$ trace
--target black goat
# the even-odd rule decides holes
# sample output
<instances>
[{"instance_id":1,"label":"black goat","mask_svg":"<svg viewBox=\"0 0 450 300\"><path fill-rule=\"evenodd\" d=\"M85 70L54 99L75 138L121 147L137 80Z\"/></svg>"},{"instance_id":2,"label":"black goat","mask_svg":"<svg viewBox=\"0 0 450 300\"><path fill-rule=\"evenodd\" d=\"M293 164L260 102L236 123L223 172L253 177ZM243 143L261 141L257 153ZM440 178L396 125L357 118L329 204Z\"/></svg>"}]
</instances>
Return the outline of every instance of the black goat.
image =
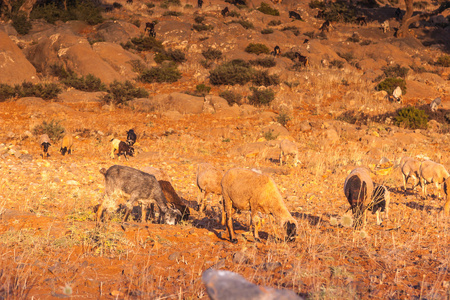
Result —
<instances>
[{"instance_id":1,"label":"black goat","mask_svg":"<svg viewBox=\"0 0 450 300\"><path fill-rule=\"evenodd\" d=\"M326 32L324 31L329 32L330 30L330 28L332 28L331 24L327 19L321 26L319 29L320 30L323 32Z\"/></svg>"},{"instance_id":2,"label":"black goat","mask_svg":"<svg viewBox=\"0 0 450 300\"><path fill-rule=\"evenodd\" d=\"M356 19L356 23L357 23L361 26L367 25L367 22L365 17L363 16L358 17Z\"/></svg>"},{"instance_id":3,"label":"black goat","mask_svg":"<svg viewBox=\"0 0 450 300\"><path fill-rule=\"evenodd\" d=\"M302 20L302 19L299 13L298 13L294 11L289 11L289 18L292 18L298 20Z\"/></svg>"},{"instance_id":4,"label":"black goat","mask_svg":"<svg viewBox=\"0 0 450 300\"><path fill-rule=\"evenodd\" d=\"M203 0L198 0L198 8L202 8L203 2Z\"/></svg>"},{"instance_id":5,"label":"black goat","mask_svg":"<svg viewBox=\"0 0 450 300\"><path fill-rule=\"evenodd\" d=\"M152 22L147 22L145 27L144 32L145 34L148 30L149 34L149 36L153 37L154 38L156 37L156 33L155 28L156 22L154 21Z\"/></svg>"},{"instance_id":6,"label":"black goat","mask_svg":"<svg viewBox=\"0 0 450 300\"><path fill-rule=\"evenodd\" d=\"M277 44L274 48L274 49L271 53L273 56L277 57L281 55L281 50L279 46Z\"/></svg>"},{"instance_id":7,"label":"black goat","mask_svg":"<svg viewBox=\"0 0 450 300\"><path fill-rule=\"evenodd\" d=\"M295 58L297 58L300 64L301 64L306 67L309 63L308 58L300 54L299 52L295 52Z\"/></svg>"},{"instance_id":8,"label":"black goat","mask_svg":"<svg viewBox=\"0 0 450 300\"><path fill-rule=\"evenodd\" d=\"M128 4L132 4L133 2L133 0L126 0L127 5Z\"/></svg>"},{"instance_id":9,"label":"black goat","mask_svg":"<svg viewBox=\"0 0 450 300\"><path fill-rule=\"evenodd\" d=\"M397 8L395 12L395 17L397 21L401 21L402 17L402 12L400 8Z\"/></svg>"},{"instance_id":10,"label":"black goat","mask_svg":"<svg viewBox=\"0 0 450 300\"><path fill-rule=\"evenodd\" d=\"M137 137L133 129L129 129L131 130L127 131L127 138L126 142L129 146L133 146L136 141Z\"/></svg>"},{"instance_id":11,"label":"black goat","mask_svg":"<svg viewBox=\"0 0 450 300\"><path fill-rule=\"evenodd\" d=\"M229 8L227 7L226 7L221 11L221 15L224 17L228 16L230 11L229 12Z\"/></svg>"}]
</instances>

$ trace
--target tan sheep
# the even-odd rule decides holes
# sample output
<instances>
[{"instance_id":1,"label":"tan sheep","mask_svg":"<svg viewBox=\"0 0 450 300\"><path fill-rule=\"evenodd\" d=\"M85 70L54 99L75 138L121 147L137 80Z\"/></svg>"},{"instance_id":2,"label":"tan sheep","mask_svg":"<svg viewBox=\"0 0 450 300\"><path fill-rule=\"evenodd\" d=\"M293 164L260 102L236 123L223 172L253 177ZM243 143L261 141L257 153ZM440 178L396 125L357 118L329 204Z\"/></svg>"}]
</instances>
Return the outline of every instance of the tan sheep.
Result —
<instances>
[{"instance_id":1,"label":"tan sheep","mask_svg":"<svg viewBox=\"0 0 450 300\"><path fill-rule=\"evenodd\" d=\"M406 191L406 188L407 182L409 178L413 178L414 182L412 187L413 191L415 188L419 183L418 178L419 180L419 172L421 163L420 161L410 157L402 157L401 162L400 160L400 165L403 178L404 187L404 191Z\"/></svg>"},{"instance_id":2,"label":"tan sheep","mask_svg":"<svg viewBox=\"0 0 450 300\"><path fill-rule=\"evenodd\" d=\"M283 157L292 156L294 160L294 166L297 166L298 162L298 148L296 144L293 142L285 139L280 142L279 146L281 151L280 156L280 166L282 166L282 163Z\"/></svg>"},{"instance_id":3,"label":"tan sheep","mask_svg":"<svg viewBox=\"0 0 450 300\"><path fill-rule=\"evenodd\" d=\"M344 184L344 192L347 199L350 205L355 222L354 225L355 228L360 227L363 222L366 223L366 207L370 204L374 189L373 181L372 180L368 169L361 167L353 169L347 177Z\"/></svg>"},{"instance_id":4,"label":"tan sheep","mask_svg":"<svg viewBox=\"0 0 450 300\"><path fill-rule=\"evenodd\" d=\"M196 182L200 192L197 199L199 204L199 212L202 213L205 208L206 204L206 198L210 193L215 195L219 197L222 193L221 181L223 177L223 172L214 166L208 163L199 163L197 170L197 177Z\"/></svg>"},{"instance_id":5,"label":"tan sheep","mask_svg":"<svg viewBox=\"0 0 450 300\"><path fill-rule=\"evenodd\" d=\"M251 211L251 225L255 239L259 241L258 227L259 221L258 212L272 215L275 219L277 224L284 230L283 239L290 241L295 239L298 225L296 220L292 216L286 207L281 195L274 181L271 177L247 169L233 168L228 171L224 176L221 183L222 187L223 205L226 216L226 224L229 234L231 243L238 243L233 228L232 209Z\"/></svg>"},{"instance_id":6,"label":"tan sheep","mask_svg":"<svg viewBox=\"0 0 450 300\"><path fill-rule=\"evenodd\" d=\"M439 164L430 160L425 160L421 165L419 170L420 178L420 182L422 189L422 193L423 197L427 198L426 184L431 183L435 183L435 186L438 191L438 198L440 198L440 192L441 186L450 176L448 172L445 167L441 164Z\"/></svg>"},{"instance_id":7,"label":"tan sheep","mask_svg":"<svg viewBox=\"0 0 450 300\"><path fill-rule=\"evenodd\" d=\"M41 156L44 158L47 158L49 155L48 150L51 145L51 141L48 135L47 134L43 134L40 136L39 143L41 146L42 152Z\"/></svg>"},{"instance_id":8,"label":"tan sheep","mask_svg":"<svg viewBox=\"0 0 450 300\"><path fill-rule=\"evenodd\" d=\"M62 155L65 155L66 151L69 155L70 154L72 153L73 141L73 136L69 133L65 135L62 140L61 145L60 151Z\"/></svg>"}]
</instances>

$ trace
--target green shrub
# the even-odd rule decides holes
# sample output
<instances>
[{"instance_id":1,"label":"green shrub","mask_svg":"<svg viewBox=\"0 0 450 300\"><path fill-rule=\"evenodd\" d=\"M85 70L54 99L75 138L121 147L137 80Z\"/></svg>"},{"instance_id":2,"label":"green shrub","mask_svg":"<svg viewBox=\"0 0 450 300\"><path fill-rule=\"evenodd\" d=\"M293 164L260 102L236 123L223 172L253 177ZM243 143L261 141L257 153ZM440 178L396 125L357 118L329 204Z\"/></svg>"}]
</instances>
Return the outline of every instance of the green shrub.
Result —
<instances>
[{"instance_id":1,"label":"green shrub","mask_svg":"<svg viewBox=\"0 0 450 300\"><path fill-rule=\"evenodd\" d=\"M32 129L32 133L37 136L39 136L43 134L47 134L51 140L56 141L60 140L63 136L65 131L64 127L60 125L60 121L52 119L50 122L45 121L45 120L39 125L37 125Z\"/></svg>"},{"instance_id":2,"label":"green shrub","mask_svg":"<svg viewBox=\"0 0 450 300\"><path fill-rule=\"evenodd\" d=\"M260 54L268 54L270 53L270 49L265 45L260 43L250 43L245 49L246 52L255 54L259 55Z\"/></svg>"},{"instance_id":3,"label":"green shrub","mask_svg":"<svg viewBox=\"0 0 450 300\"><path fill-rule=\"evenodd\" d=\"M282 27L281 31L292 31L296 37L297 36L301 34L300 33L299 29L295 26L287 26L283 28Z\"/></svg>"},{"instance_id":4,"label":"green shrub","mask_svg":"<svg viewBox=\"0 0 450 300\"><path fill-rule=\"evenodd\" d=\"M254 60L250 60L249 62L251 65L255 65L267 68L273 67L277 64L276 63L273 57L267 57L263 58L259 58Z\"/></svg>"},{"instance_id":5,"label":"green shrub","mask_svg":"<svg viewBox=\"0 0 450 300\"><path fill-rule=\"evenodd\" d=\"M193 29L199 32L202 31L207 31L215 29L213 28L215 27L211 25L201 24L193 24Z\"/></svg>"},{"instance_id":6,"label":"green shrub","mask_svg":"<svg viewBox=\"0 0 450 300\"><path fill-rule=\"evenodd\" d=\"M253 74L253 70L251 69L249 64L241 60L233 60L235 61L228 62L221 65L212 70L209 77L211 84L216 85L233 85L238 84L243 85L247 83L252 80Z\"/></svg>"},{"instance_id":7,"label":"green shrub","mask_svg":"<svg viewBox=\"0 0 450 300\"><path fill-rule=\"evenodd\" d=\"M45 100L55 99L60 92L61 94L61 90L58 85L53 83L45 84L33 84L29 82L24 82L20 85L14 85L15 92L18 97L39 97Z\"/></svg>"},{"instance_id":8,"label":"green shrub","mask_svg":"<svg viewBox=\"0 0 450 300\"><path fill-rule=\"evenodd\" d=\"M103 18L99 7L95 5L93 1L67 1L67 10L59 6L55 3L43 2L43 4L34 7L30 15L30 18L35 19L44 19L50 23L54 23L59 20L65 22L71 20L77 20L84 21L91 25L95 25L103 22ZM113 7L117 8L114 4Z\"/></svg>"},{"instance_id":9,"label":"green shrub","mask_svg":"<svg viewBox=\"0 0 450 300\"><path fill-rule=\"evenodd\" d=\"M344 61L339 60L335 59L335 60L330 61L330 68L335 68L342 69L344 66Z\"/></svg>"},{"instance_id":10,"label":"green shrub","mask_svg":"<svg viewBox=\"0 0 450 300\"><path fill-rule=\"evenodd\" d=\"M183 13L182 12L174 11L167 11L163 13L163 16L173 16L177 17L183 15Z\"/></svg>"},{"instance_id":11,"label":"green shrub","mask_svg":"<svg viewBox=\"0 0 450 300\"><path fill-rule=\"evenodd\" d=\"M276 26L281 25L281 21L279 20L271 20L268 24L268 26Z\"/></svg>"},{"instance_id":12,"label":"green shrub","mask_svg":"<svg viewBox=\"0 0 450 300\"><path fill-rule=\"evenodd\" d=\"M335 2L331 2L322 8L324 14L321 14L321 18L328 21L333 22L341 22L352 23L356 21L357 12L355 7L347 1L343 0L339 0Z\"/></svg>"},{"instance_id":13,"label":"green shrub","mask_svg":"<svg viewBox=\"0 0 450 300\"><path fill-rule=\"evenodd\" d=\"M317 0L313 0L309 3L309 7L313 9L317 8L321 10L325 9L325 5L326 6L324 2L322 1Z\"/></svg>"},{"instance_id":14,"label":"green shrub","mask_svg":"<svg viewBox=\"0 0 450 300\"><path fill-rule=\"evenodd\" d=\"M274 130L272 129L267 130L269 131L264 132L263 137L264 135L264 137L267 141L276 140L278 136L278 134L274 134Z\"/></svg>"},{"instance_id":15,"label":"green shrub","mask_svg":"<svg viewBox=\"0 0 450 300\"><path fill-rule=\"evenodd\" d=\"M354 54L352 52L348 52L342 53L338 52L337 55L344 59L349 63L351 63L355 58Z\"/></svg>"},{"instance_id":16,"label":"green shrub","mask_svg":"<svg viewBox=\"0 0 450 300\"><path fill-rule=\"evenodd\" d=\"M210 48L206 49L208 50L202 51L202 54L206 59L211 60L217 60L222 58L222 51L216 49Z\"/></svg>"},{"instance_id":17,"label":"green shrub","mask_svg":"<svg viewBox=\"0 0 450 300\"><path fill-rule=\"evenodd\" d=\"M124 45L121 46L125 49L130 49L130 48L140 52L141 51L150 51L160 52L164 51L164 48L161 41L157 40L154 38L150 36L143 36L139 37L133 38L131 40Z\"/></svg>"},{"instance_id":18,"label":"green shrub","mask_svg":"<svg viewBox=\"0 0 450 300\"><path fill-rule=\"evenodd\" d=\"M402 67L398 64L397 64L394 66L383 67L382 69L386 77L393 77L391 78L399 77L405 79L408 73L409 69L406 67Z\"/></svg>"},{"instance_id":19,"label":"green shrub","mask_svg":"<svg viewBox=\"0 0 450 300\"><path fill-rule=\"evenodd\" d=\"M419 109L409 106L398 111L397 116L395 116L394 124L400 127L412 129L426 129L428 122L428 116L424 110Z\"/></svg>"},{"instance_id":20,"label":"green shrub","mask_svg":"<svg viewBox=\"0 0 450 300\"><path fill-rule=\"evenodd\" d=\"M74 71L70 70L66 70L62 65L54 65L50 66L50 71L53 76L57 76L64 85L83 91L92 92L98 91L102 91L106 90L106 86L101 82L100 78L97 77L91 74L84 76L78 77Z\"/></svg>"},{"instance_id":21,"label":"green shrub","mask_svg":"<svg viewBox=\"0 0 450 300\"><path fill-rule=\"evenodd\" d=\"M209 94L209 93L211 89L211 87L209 86L204 85L206 84L200 84L196 86L196 93L199 95L204 96L208 94Z\"/></svg>"},{"instance_id":22,"label":"green shrub","mask_svg":"<svg viewBox=\"0 0 450 300\"><path fill-rule=\"evenodd\" d=\"M176 64L172 63L166 63L161 65L161 67L153 67L150 69L144 71L138 78L140 81L148 83L159 82L157 83L167 82L172 83L178 81L182 77L180 72L178 70Z\"/></svg>"},{"instance_id":23,"label":"green shrub","mask_svg":"<svg viewBox=\"0 0 450 300\"><path fill-rule=\"evenodd\" d=\"M23 35L28 34L32 27L32 25L31 23L26 16L26 15L20 13L12 16L12 25L20 35Z\"/></svg>"},{"instance_id":24,"label":"green shrub","mask_svg":"<svg viewBox=\"0 0 450 300\"><path fill-rule=\"evenodd\" d=\"M439 57L438 58L436 62L436 66L437 65L444 67L450 67L450 56L448 55L444 55Z\"/></svg>"},{"instance_id":25,"label":"green shrub","mask_svg":"<svg viewBox=\"0 0 450 300\"><path fill-rule=\"evenodd\" d=\"M219 96L223 98L227 101L230 106L234 104L235 103L240 104L242 97L242 95L232 91L227 90L219 93Z\"/></svg>"},{"instance_id":26,"label":"green shrub","mask_svg":"<svg viewBox=\"0 0 450 300\"><path fill-rule=\"evenodd\" d=\"M264 2L262 2L260 6L256 9L264 14L276 16L279 16L280 14L278 10L271 7L271 6Z\"/></svg>"},{"instance_id":27,"label":"green shrub","mask_svg":"<svg viewBox=\"0 0 450 300\"><path fill-rule=\"evenodd\" d=\"M291 119L291 117L285 112L280 112L278 116L276 118L277 122L281 124L282 126L286 126L287 124Z\"/></svg>"},{"instance_id":28,"label":"green shrub","mask_svg":"<svg viewBox=\"0 0 450 300\"><path fill-rule=\"evenodd\" d=\"M164 61L172 61L176 63L181 63L186 61L186 58L184 53L180 50L176 49L176 50L163 51L156 54L154 58L155 62L160 64Z\"/></svg>"},{"instance_id":29,"label":"green shrub","mask_svg":"<svg viewBox=\"0 0 450 300\"><path fill-rule=\"evenodd\" d=\"M308 31L310 32L306 32L302 34L310 38L311 39L313 39L315 36L315 32L313 31Z\"/></svg>"},{"instance_id":30,"label":"green shrub","mask_svg":"<svg viewBox=\"0 0 450 300\"><path fill-rule=\"evenodd\" d=\"M259 86L265 86L278 85L280 82L279 76L275 74L272 75L268 74L268 73L267 69L263 71L255 71L253 75L252 82L254 85Z\"/></svg>"},{"instance_id":31,"label":"green shrub","mask_svg":"<svg viewBox=\"0 0 450 300\"><path fill-rule=\"evenodd\" d=\"M115 81L110 84L108 89L108 93L103 99L106 103L118 105L119 104L125 104L129 101L135 98L141 98L148 97L148 92L144 89L135 87L129 80L124 83Z\"/></svg>"},{"instance_id":32,"label":"green shrub","mask_svg":"<svg viewBox=\"0 0 450 300\"><path fill-rule=\"evenodd\" d=\"M249 22L250 21L240 20L234 20L229 23L237 23L244 27L246 29L253 29L254 27L253 23Z\"/></svg>"},{"instance_id":33,"label":"green shrub","mask_svg":"<svg viewBox=\"0 0 450 300\"><path fill-rule=\"evenodd\" d=\"M6 84L0 84L0 102L3 102L7 100L16 96L16 92L14 88L13 87Z\"/></svg>"},{"instance_id":34,"label":"green shrub","mask_svg":"<svg viewBox=\"0 0 450 300\"><path fill-rule=\"evenodd\" d=\"M289 51L281 54L282 57L286 57L292 60L292 61L296 61L295 51L294 53L293 51Z\"/></svg>"},{"instance_id":35,"label":"green shrub","mask_svg":"<svg viewBox=\"0 0 450 300\"><path fill-rule=\"evenodd\" d=\"M274 30L270 28L266 28L265 30L264 28L261 32L261 34L271 34L275 31Z\"/></svg>"},{"instance_id":36,"label":"green shrub","mask_svg":"<svg viewBox=\"0 0 450 300\"><path fill-rule=\"evenodd\" d=\"M382 90L386 91L391 96L394 90L398 85L401 89L403 94L406 94L406 83L404 79L398 78L387 78L381 82L377 85L377 90Z\"/></svg>"},{"instance_id":37,"label":"green shrub","mask_svg":"<svg viewBox=\"0 0 450 300\"><path fill-rule=\"evenodd\" d=\"M275 99L275 94L273 90L269 88L267 89L259 89L252 87L250 88L253 93L253 94L248 97L250 103L257 106L268 105Z\"/></svg>"},{"instance_id":38,"label":"green shrub","mask_svg":"<svg viewBox=\"0 0 450 300\"><path fill-rule=\"evenodd\" d=\"M167 0L163 1L164 2L160 4L161 9L162 8L166 8L166 9L170 7L171 6L181 6L181 4L180 0Z\"/></svg>"},{"instance_id":39,"label":"green shrub","mask_svg":"<svg viewBox=\"0 0 450 300\"><path fill-rule=\"evenodd\" d=\"M204 22L205 18L205 16L204 16L198 15L200 16L196 16L194 19L194 21L198 24L202 24Z\"/></svg>"}]
</instances>

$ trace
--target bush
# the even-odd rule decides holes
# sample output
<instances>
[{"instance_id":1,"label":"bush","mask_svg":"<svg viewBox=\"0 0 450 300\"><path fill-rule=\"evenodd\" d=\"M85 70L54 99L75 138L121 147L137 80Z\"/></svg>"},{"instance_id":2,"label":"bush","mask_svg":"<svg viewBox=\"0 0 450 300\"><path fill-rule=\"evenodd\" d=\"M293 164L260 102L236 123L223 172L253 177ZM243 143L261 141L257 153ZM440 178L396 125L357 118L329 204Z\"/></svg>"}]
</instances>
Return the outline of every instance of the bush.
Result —
<instances>
[{"instance_id":1,"label":"bush","mask_svg":"<svg viewBox=\"0 0 450 300\"><path fill-rule=\"evenodd\" d=\"M13 15L12 18L12 25L20 35L23 35L28 34L32 27L32 24L24 14L18 13L20 14Z\"/></svg>"},{"instance_id":2,"label":"bush","mask_svg":"<svg viewBox=\"0 0 450 300\"><path fill-rule=\"evenodd\" d=\"M196 86L196 94L201 96L205 96L205 95L209 94L209 93L211 89L211 87L209 86L204 85L206 84L200 84Z\"/></svg>"},{"instance_id":3,"label":"bush","mask_svg":"<svg viewBox=\"0 0 450 300\"><path fill-rule=\"evenodd\" d=\"M347 39L347 41L351 42L358 43L360 42L360 38L358 34L356 33L355 32L352 36Z\"/></svg>"},{"instance_id":4,"label":"bush","mask_svg":"<svg viewBox=\"0 0 450 300\"><path fill-rule=\"evenodd\" d=\"M206 31L215 29L213 28L215 27L211 25L201 24L193 24L193 29L199 32L202 31Z\"/></svg>"},{"instance_id":5,"label":"bush","mask_svg":"<svg viewBox=\"0 0 450 300\"><path fill-rule=\"evenodd\" d=\"M121 104L125 104L129 101L135 98L139 98L148 97L148 93L145 89L141 88L136 88L129 80L124 83L119 82L115 81L110 84L108 90L108 94L102 100L109 104L111 103L116 105Z\"/></svg>"},{"instance_id":6,"label":"bush","mask_svg":"<svg viewBox=\"0 0 450 300\"><path fill-rule=\"evenodd\" d=\"M246 52L255 54L259 55L260 54L268 54L270 53L270 49L265 45L260 43L250 43L245 49Z\"/></svg>"},{"instance_id":7,"label":"bush","mask_svg":"<svg viewBox=\"0 0 450 300\"><path fill-rule=\"evenodd\" d=\"M342 53L338 52L337 55L344 59L349 63L351 63L355 58L353 53L352 52L348 52Z\"/></svg>"},{"instance_id":8,"label":"bush","mask_svg":"<svg viewBox=\"0 0 450 300\"><path fill-rule=\"evenodd\" d=\"M240 17L240 13L234 10L232 11L230 11L228 15L230 17Z\"/></svg>"},{"instance_id":9,"label":"bush","mask_svg":"<svg viewBox=\"0 0 450 300\"><path fill-rule=\"evenodd\" d=\"M242 97L243 96L235 92L226 90L228 91L223 91L219 93L219 96L227 100L227 101L230 106L234 104L235 103L240 104Z\"/></svg>"},{"instance_id":10,"label":"bush","mask_svg":"<svg viewBox=\"0 0 450 300\"><path fill-rule=\"evenodd\" d=\"M92 92L98 91L102 91L106 90L106 86L101 82L100 78L97 77L91 74L84 76L78 77L76 73L71 70L67 70L62 66L54 64L50 68L52 76L57 76L64 85L83 91Z\"/></svg>"},{"instance_id":11,"label":"bush","mask_svg":"<svg viewBox=\"0 0 450 300\"><path fill-rule=\"evenodd\" d=\"M0 102L3 102L7 100L16 96L16 92L14 88L6 84L0 84Z\"/></svg>"},{"instance_id":12,"label":"bush","mask_svg":"<svg viewBox=\"0 0 450 300\"><path fill-rule=\"evenodd\" d=\"M166 8L166 9L171 6L181 6L181 4L180 0L167 0L163 1L164 2L160 4L161 9L162 8Z\"/></svg>"},{"instance_id":13,"label":"bush","mask_svg":"<svg viewBox=\"0 0 450 300\"><path fill-rule=\"evenodd\" d=\"M205 16L196 16L194 19L194 21L198 24L202 24L204 22L205 18Z\"/></svg>"},{"instance_id":14,"label":"bush","mask_svg":"<svg viewBox=\"0 0 450 300\"><path fill-rule=\"evenodd\" d=\"M280 55L283 57L286 57L292 60L292 61L296 61L296 59L295 52L291 51L287 51L289 52L286 52Z\"/></svg>"},{"instance_id":15,"label":"bush","mask_svg":"<svg viewBox=\"0 0 450 300\"><path fill-rule=\"evenodd\" d=\"M14 87L16 96L21 97L39 97L45 100L55 99L60 92L61 94L61 90L58 85L53 83L47 84L33 84L29 82L24 82L20 85L15 85Z\"/></svg>"},{"instance_id":16,"label":"bush","mask_svg":"<svg viewBox=\"0 0 450 300\"><path fill-rule=\"evenodd\" d=\"M307 32L303 33L303 34L311 39L313 39L315 37L315 33L314 31L311 31Z\"/></svg>"},{"instance_id":17,"label":"bush","mask_svg":"<svg viewBox=\"0 0 450 300\"><path fill-rule=\"evenodd\" d=\"M294 26L287 26L283 28L282 27L281 31L292 31L296 37L297 36L300 35L300 32L298 28Z\"/></svg>"},{"instance_id":18,"label":"bush","mask_svg":"<svg viewBox=\"0 0 450 300\"><path fill-rule=\"evenodd\" d=\"M151 9L155 7L155 4L153 3L147 3L145 4L149 10L150 9Z\"/></svg>"},{"instance_id":19,"label":"bush","mask_svg":"<svg viewBox=\"0 0 450 300\"><path fill-rule=\"evenodd\" d=\"M277 64L276 63L273 57L267 57L263 58L259 58L255 60L251 60L248 62L252 65L255 65L267 68L273 67Z\"/></svg>"},{"instance_id":20,"label":"bush","mask_svg":"<svg viewBox=\"0 0 450 300\"><path fill-rule=\"evenodd\" d=\"M241 60L233 60L235 61L228 62L221 65L212 70L209 77L211 84L216 85L233 85L238 84L243 85L247 83L252 80L253 72L248 63Z\"/></svg>"},{"instance_id":21,"label":"bush","mask_svg":"<svg viewBox=\"0 0 450 300\"><path fill-rule=\"evenodd\" d=\"M317 8L321 10L325 9L325 5L326 6L324 2L317 0L313 0L309 3L309 7L313 9Z\"/></svg>"},{"instance_id":22,"label":"bush","mask_svg":"<svg viewBox=\"0 0 450 300\"><path fill-rule=\"evenodd\" d=\"M271 7L267 3L263 2L262 2L260 6L256 9L264 14L276 16L279 16L280 14L278 10Z\"/></svg>"},{"instance_id":23,"label":"bush","mask_svg":"<svg viewBox=\"0 0 450 300\"><path fill-rule=\"evenodd\" d=\"M377 90L382 90L386 91L391 96L394 90L399 85L401 89L403 94L406 94L406 83L404 79L398 78L387 78L381 82L377 85Z\"/></svg>"},{"instance_id":24,"label":"bush","mask_svg":"<svg viewBox=\"0 0 450 300\"><path fill-rule=\"evenodd\" d=\"M254 93L248 97L250 103L257 106L268 105L274 100L275 96L275 94L273 90L269 88L267 89L260 89L262 90L252 87L251 86L251 91Z\"/></svg>"},{"instance_id":25,"label":"bush","mask_svg":"<svg viewBox=\"0 0 450 300\"><path fill-rule=\"evenodd\" d=\"M450 56L448 55L444 55L442 56L441 56L437 59L436 64L437 65L444 67L450 67Z\"/></svg>"},{"instance_id":26,"label":"bush","mask_svg":"<svg viewBox=\"0 0 450 300\"><path fill-rule=\"evenodd\" d=\"M271 34L275 31L273 29L269 28L265 29L264 28L261 32L261 34Z\"/></svg>"},{"instance_id":27,"label":"bush","mask_svg":"<svg viewBox=\"0 0 450 300\"><path fill-rule=\"evenodd\" d=\"M95 5L93 1L67 1L67 10L61 7L54 3L43 2L43 5L39 5L34 7L31 13L30 18L35 19L44 19L48 22L53 24L59 20L65 22L71 20L77 20L84 21L91 25L95 25L103 22L103 17L102 17L100 9ZM114 8L117 8L117 5L112 4Z\"/></svg>"},{"instance_id":28,"label":"bush","mask_svg":"<svg viewBox=\"0 0 450 300\"><path fill-rule=\"evenodd\" d=\"M144 71L138 78L140 81L148 83L159 82L157 83L168 82L170 83L178 81L182 77L180 72L178 70L176 64L172 63L166 63L159 67L153 67Z\"/></svg>"},{"instance_id":29,"label":"bush","mask_svg":"<svg viewBox=\"0 0 450 300\"><path fill-rule=\"evenodd\" d=\"M273 75L268 74L268 70L263 71L255 71L252 80L253 84L257 86L265 86L278 85L280 82L279 76L275 74Z\"/></svg>"},{"instance_id":30,"label":"bush","mask_svg":"<svg viewBox=\"0 0 450 300\"><path fill-rule=\"evenodd\" d=\"M160 64L164 61L172 61L176 63L181 63L187 60L184 53L180 50L176 49L177 50L172 50L160 52L156 54L154 58L155 62Z\"/></svg>"},{"instance_id":31,"label":"bush","mask_svg":"<svg viewBox=\"0 0 450 300\"><path fill-rule=\"evenodd\" d=\"M206 49L208 50L202 51L202 55L208 60L217 60L222 58L222 53L220 50L214 49L210 47L210 48Z\"/></svg>"},{"instance_id":32,"label":"bush","mask_svg":"<svg viewBox=\"0 0 450 300\"><path fill-rule=\"evenodd\" d=\"M279 20L271 20L268 24L268 26L276 26L281 25L281 21Z\"/></svg>"},{"instance_id":33,"label":"bush","mask_svg":"<svg viewBox=\"0 0 450 300\"><path fill-rule=\"evenodd\" d=\"M174 11L167 11L163 13L163 16L173 16L177 17L183 15L183 13L182 12Z\"/></svg>"},{"instance_id":34,"label":"bush","mask_svg":"<svg viewBox=\"0 0 450 300\"><path fill-rule=\"evenodd\" d=\"M156 52L160 52L164 51L164 48L161 41L155 39L155 38L148 36L147 37L141 36L142 37L133 38L128 42L124 45L121 46L125 49L131 49L129 48L139 51L149 51L151 50Z\"/></svg>"},{"instance_id":35,"label":"bush","mask_svg":"<svg viewBox=\"0 0 450 300\"><path fill-rule=\"evenodd\" d=\"M393 77L391 78L399 77L405 79L409 70L407 67L402 67L398 64L394 65L396 66L391 66L382 68L383 71L386 77Z\"/></svg>"},{"instance_id":36,"label":"bush","mask_svg":"<svg viewBox=\"0 0 450 300\"><path fill-rule=\"evenodd\" d=\"M253 23L249 22L250 21L240 20L234 20L229 23L237 23L244 27L246 29L253 29L254 27Z\"/></svg>"},{"instance_id":37,"label":"bush","mask_svg":"<svg viewBox=\"0 0 450 300\"><path fill-rule=\"evenodd\" d=\"M285 112L280 112L280 113L276 118L277 122L281 124L282 126L286 126L287 124L291 119L291 117Z\"/></svg>"},{"instance_id":38,"label":"bush","mask_svg":"<svg viewBox=\"0 0 450 300\"><path fill-rule=\"evenodd\" d=\"M427 129L428 117L424 110L418 109L411 106L402 109L398 111L396 118L395 116L394 124L397 126L412 129Z\"/></svg>"},{"instance_id":39,"label":"bush","mask_svg":"<svg viewBox=\"0 0 450 300\"><path fill-rule=\"evenodd\" d=\"M53 119L48 123L44 120L42 124L35 126L32 130L33 134L37 136L39 136L43 134L47 134L51 140L56 141L60 140L63 136L65 131L64 127L60 125L60 121L54 120Z\"/></svg>"},{"instance_id":40,"label":"bush","mask_svg":"<svg viewBox=\"0 0 450 300\"><path fill-rule=\"evenodd\" d=\"M344 61L339 60L335 59L335 60L330 61L330 68L334 67L340 69L342 69L344 66Z\"/></svg>"}]
</instances>

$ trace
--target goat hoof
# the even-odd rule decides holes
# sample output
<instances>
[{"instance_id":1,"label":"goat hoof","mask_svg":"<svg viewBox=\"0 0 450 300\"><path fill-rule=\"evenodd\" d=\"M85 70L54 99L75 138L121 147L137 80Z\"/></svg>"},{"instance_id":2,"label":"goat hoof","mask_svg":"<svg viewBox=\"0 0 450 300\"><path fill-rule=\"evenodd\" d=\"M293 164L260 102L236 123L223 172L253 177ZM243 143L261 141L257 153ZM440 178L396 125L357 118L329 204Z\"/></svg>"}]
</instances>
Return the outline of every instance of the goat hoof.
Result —
<instances>
[{"instance_id":1,"label":"goat hoof","mask_svg":"<svg viewBox=\"0 0 450 300\"><path fill-rule=\"evenodd\" d=\"M231 243L236 244L238 243L238 240L236 239L231 239L231 241L230 239Z\"/></svg>"}]
</instances>

